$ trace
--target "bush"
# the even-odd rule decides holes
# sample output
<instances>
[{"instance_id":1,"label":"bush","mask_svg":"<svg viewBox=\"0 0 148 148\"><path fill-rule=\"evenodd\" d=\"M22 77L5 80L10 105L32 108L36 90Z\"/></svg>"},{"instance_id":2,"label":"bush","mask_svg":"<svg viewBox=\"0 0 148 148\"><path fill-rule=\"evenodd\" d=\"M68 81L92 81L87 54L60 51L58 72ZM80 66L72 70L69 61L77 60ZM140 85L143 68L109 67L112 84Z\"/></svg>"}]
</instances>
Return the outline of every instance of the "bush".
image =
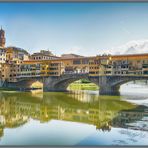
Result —
<instances>
[{"instance_id":1,"label":"bush","mask_svg":"<svg viewBox=\"0 0 148 148\"><path fill-rule=\"evenodd\" d=\"M81 79L81 83L91 83L89 80L85 79Z\"/></svg>"}]
</instances>

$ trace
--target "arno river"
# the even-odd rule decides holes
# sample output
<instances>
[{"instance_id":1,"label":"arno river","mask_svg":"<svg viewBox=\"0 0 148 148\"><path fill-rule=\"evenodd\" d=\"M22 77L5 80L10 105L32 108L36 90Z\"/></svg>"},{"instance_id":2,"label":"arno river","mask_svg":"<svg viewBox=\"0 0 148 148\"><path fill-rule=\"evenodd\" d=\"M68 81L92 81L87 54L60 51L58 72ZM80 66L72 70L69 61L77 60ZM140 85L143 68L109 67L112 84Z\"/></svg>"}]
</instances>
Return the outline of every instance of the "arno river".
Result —
<instances>
[{"instance_id":1,"label":"arno river","mask_svg":"<svg viewBox=\"0 0 148 148\"><path fill-rule=\"evenodd\" d=\"M82 146L87 145L148 145L148 86L133 84L124 85L121 89L121 96L99 96L98 91L78 91L62 93L53 93L55 92L42 93L38 91L34 92L18 92L8 91L10 92L2 91L0 93L0 145L59 145L63 146L67 145L69 146L78 145Z\"/></svg>"}]
</instances>

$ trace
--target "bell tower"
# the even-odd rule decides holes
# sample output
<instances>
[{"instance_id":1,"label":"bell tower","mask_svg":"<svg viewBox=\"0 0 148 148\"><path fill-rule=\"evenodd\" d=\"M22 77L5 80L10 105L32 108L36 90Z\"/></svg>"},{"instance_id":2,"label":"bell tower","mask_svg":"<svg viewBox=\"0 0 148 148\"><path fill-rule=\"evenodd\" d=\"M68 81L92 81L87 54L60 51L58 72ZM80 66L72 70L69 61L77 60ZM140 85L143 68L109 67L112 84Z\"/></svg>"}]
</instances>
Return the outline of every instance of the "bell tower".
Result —
<instances>
[{"instance_id":1,"label":"bell tower","mask_svg":"<svg viewBox=\"0 0 148 148\"><path fill-rule=\"evenodd\" d=\"M0 33L0 45L1 47L5 47L5 32L2 28L1 26Z\"/></svg>"}]
</instances>

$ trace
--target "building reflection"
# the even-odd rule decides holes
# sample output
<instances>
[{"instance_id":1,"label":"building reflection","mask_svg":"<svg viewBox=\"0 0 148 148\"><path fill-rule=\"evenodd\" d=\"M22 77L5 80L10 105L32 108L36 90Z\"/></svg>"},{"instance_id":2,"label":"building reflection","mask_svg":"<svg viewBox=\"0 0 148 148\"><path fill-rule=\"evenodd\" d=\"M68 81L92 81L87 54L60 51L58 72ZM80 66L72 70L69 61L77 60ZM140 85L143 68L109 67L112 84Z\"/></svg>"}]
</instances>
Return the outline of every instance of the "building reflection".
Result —
<instances>
[{"instance_id":1,"label":"building reflection","mask_svg":"<svg viewBox=\"0 0 148 148\"><path fill-rule=\"evenodd\" d=\"M120 127L129 128L133 126L127 124L130 123L141 120L148 115L148 112L146 112L147 107L139 107L125 101L121 101L119 98L111 97L113 98L103 97L99 97L96 95L84 94L84 91L82 94L78 94L78 92L70 94L62 93L42 93L43 99L37 99L42 95L38 93L36 95L32 95L32 93L28 93L1 93L0 96L0 136L4 136L4 128L8 127L10 128L14 128L22 125L29 121L30 118L38 120L41 122L47 122L53 119L57 120L61 120L75 122L79 122L89 124L96 126L96 130L106 131L110 131L112 127Z\"/></svg>"},{"instance_id":2,"label":"building reflection","mask_svg":"<svg viewBox=\"0 0 148 148\"><path fill-rule=\"evenodd\" d=\"M75 91L71 90L69 94L69 96L81 102L85 102L86 104L86 102L91 103L97 101L98 101L98 96L99 92L86 90L73 90Z\"/></svg>"}]
</instances>

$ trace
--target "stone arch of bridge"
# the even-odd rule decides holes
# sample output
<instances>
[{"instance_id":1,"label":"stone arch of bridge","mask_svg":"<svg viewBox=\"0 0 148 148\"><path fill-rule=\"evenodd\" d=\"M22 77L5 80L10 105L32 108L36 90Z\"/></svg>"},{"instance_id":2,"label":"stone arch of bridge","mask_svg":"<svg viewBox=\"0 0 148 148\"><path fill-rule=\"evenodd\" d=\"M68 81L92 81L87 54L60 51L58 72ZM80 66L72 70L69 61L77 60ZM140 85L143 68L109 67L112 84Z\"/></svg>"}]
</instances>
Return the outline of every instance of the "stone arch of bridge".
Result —
<instances>
[{"instance_id":1,"label":"stone arch of bridge","mask_svg":"<svg viewBox=\"0 0 148 148\"><path fill-rule=\"evenodd\" d=\"M61 77L60 77L56 79L56 78L51 79L50 77L49 82L47 79L45 82L44 87L44 91L66 91L68 86L72 83L78 80L82 79L86 79L97 85L99 84L98 81L98 77L95 81L95 79L91 79L88 75L82 74L78 74L77 76L73 76L71 75L63 77L65 78Z\"/></svg>"},{"instance_id":2,"label":"stone arch of bridge","mask_svg":"<svg viewBox=\"0 0 148 148\"><path fill-rule=\"evenodd\" d=\"M100 94L107 94L116 95L120 94L119 89L120 91L120 86L129 82L137 80L148 80L148 77L144 76L112 76L108 77L104 77L104 79L102 79L101 87L100 90Z\"/></svg>"},{"instance_id":3,"label":"stone arch of bridge","mask_svg":"<svg viewBox=\"0 0 148 148\"><path fill-rule=\"evenodd\" d=\"M74 82L79 80L83 79L83 78L78 79L80 78L76 79L68 79L60 81L59 82L55 84L55 88L58 90L60 90L60 88L64 90L67 90L68 86ZM97 85L97 86L99 85L95 83L88 78L84 78L85 79L88 80L93 83Z\"/></svg>"},{"instance_id":4,"label":"stone arch of bridge","mask_svg":"<svg viewBox=\"0 0 148 148\"><path fill-rule=\"evenodd\" d=\"M57 77L53 77L29 78L22 79L19 81L15 83L11 82L6 84L8 88L28 88L30 87L32 83L37 82L35 81L43 82L43 91L66 91L67 88L69 84L73 83L75 81L82 79L87 79L99 86L99 93L102 95L113 95L120 94L119 91L119 89L121 85L131 81L138 80L148 80L148 75L147 77L145 76L107 76L91 77L87 74L72 74L68 75L65 75Z\"/></svg>"},{"instance_id":5,"label":"stone arch of bridge","mask_svg":"<svg viewBox=\"0 0 148 148\"><path fill-rule=\"evenodd\" d=\"M120 79L118 78L117 77L115 82L112 78L113 83L112 81L111 86L115 87L120 88L120 86L129 82L139 80L139 81L142 80L148 80L148 77L138 77L130 76L132 77L128 76L130 77L120 77Z\"/></svg>"},{"instance_id":6,"label":"stone arch of bridge","mask_svg":"<svg viewBox=\"0 0 148 148\"><path fill-rule=\"evenodd\" d=\"M120 95L119 88L120 90L120 86L128 82L136 80L148 80L148 76L123 76L113 75L115 76L99 76L99 94L102 95Z\"/></svg>"},{"instance_id":7,"label":"stone arch of bridge","mask_svg":"<svg viewBox=\"0 0 148 148\"><path fill-rule=\"evenodd\" d=\"M31 78L27 78L19 79L18 82L9 82L5 83L5 87L17 89L31 88L31 85L35 82L39 81L39 82L43 83L43 91L66 91L69 84L73 83L75 81L82 79L86 79L97 85L99 85L99 80L98 76L97 78L91 78L87 75L89 74L71 74L69 75L65 75L58 77L45 77L35 78L37 77Z\"/></svg>"},{"instance_id":8,"label":"stone arch of bridge","mask_svg":"<svg viewBox=\"0 0 148 148\"><path fill-rule=\"evenodd\" d=\"M6 82L8 83L3 85L7 85L5 86L9 88L20 89L20 90L23 89L27 89L31 88L32 84L36 82L42 83L43 85L43 80L39 78L40 79L33 78L29 79L28 78L24 79L18 80L18 82Z\"/></svg>"}]
</instances>

